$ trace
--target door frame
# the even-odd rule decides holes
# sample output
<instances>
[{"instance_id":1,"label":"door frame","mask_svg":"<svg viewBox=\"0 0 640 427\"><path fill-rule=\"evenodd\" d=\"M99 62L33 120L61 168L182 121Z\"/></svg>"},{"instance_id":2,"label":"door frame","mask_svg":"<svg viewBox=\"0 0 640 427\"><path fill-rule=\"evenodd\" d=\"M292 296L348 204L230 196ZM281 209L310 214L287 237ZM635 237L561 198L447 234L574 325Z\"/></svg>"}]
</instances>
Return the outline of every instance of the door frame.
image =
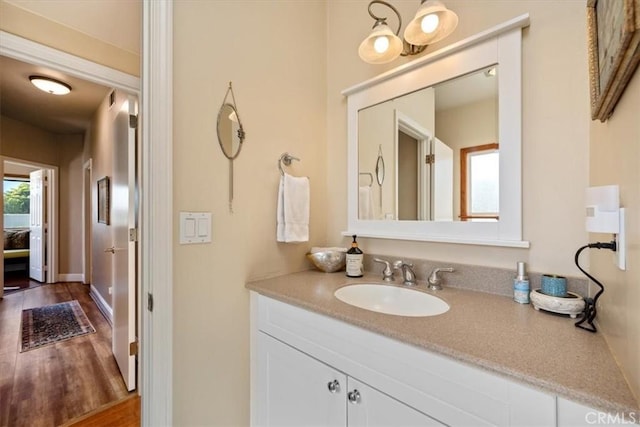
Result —
<instances>
[{"instance_id":1,"label":"door frame","mask_svg":"<svg viewBox=\"0 0 640 427\"><path fill-rule=\"evenodd\" d=\"M26 166L47 171L46 175L48 179L46 193L46 213L47 221L46 246L47 248L45 262L46 268L45 279L44 283L54 283L59 280L58 267L58 261L59 257L58 250L51 250L50 248L58 248L58 216L59 192L58 183L59 171L57 166L50 165L6 156L1 156L3 167L2 171L4 176L4 166L5 162ZM1 207L0 212L4 213L4 207Z\"/></svg>"},{"instance_id":2,"label":"door frame","mask_svg":"<svg viewBox=\"0 0 640 427\"><path fill-rule=\"evenodd\" d=\"M431 220L431 208L429 191L431 184L431 177L430 170L424 160L425 156L432 153L430 145L430 141L433 137L432 132L425 128L415 120L398 109L394 109L394 142L395 158L397 163L399 151L399 132L403 132L410 137L416 139L417 149L417 180L418 220ZM396 199L395 214L397 219L399 214L398 199L399 190L398 179L398 168L396 167L395 175L396 191Z\"/></svg>"},{"instance_id":3,"label":"door frame","mask_svg":"<svg viewBox=\"0 0 640 427\"><path fill-rule=\"evenodd\" d=\"M173 52L173 3L169 1L143 1L143 8L142 91L141 104L141 159L142 163L141 190L140 246L142 250L141 265L143 299L148 302L147 295L153 295L153 313L147 309L140 309L139 314L142 318L142 346L142 365L147 374L143 379L145 397L142 401L142 426L164 426L173 424L173 285L173 245L175 230L173 223Z\"/></svg>"},{"instance_id":4,"label":"door frame","mask_svg":"<svg viewBox=\"0 0 640 427\"><path fill-rule=\"evenodd\" d=\"M91 220L93 211L92 210L92 188L91 184L92 180L92 158L89 158L83 165L83 183L82 218L83 226L82 253L82 280L83 284L89 284L92 280L91 257L92 227Z\"/></svg>"},{"instance_id":5,"label":"door frame","mask_svg":"<svg viewBox=\"0 0 640 427\"><path fill-rule=\"evenodd\" d=\"M139 375L139 394L143 396L141 410L141 422L142 426L169 425L173 423L172 363L173 305L172 296L173 275L172 255L173 227L172 164L172 84L173 6L171 2L143 2L142 31L143 50L142 55L142 88L140 78L113 69L5 32L0 30L0 54L23 61L47 66L81 78L136 94L141 101L140 108L142 119L141 136L141 151L142 167L140 185L140 240L139 251L141 267L138 273L139 286L138 305L141 352ZM147 295L153 295L154 305L153 315L141 301L148 301Z\"/></svg>"}]
</instances>

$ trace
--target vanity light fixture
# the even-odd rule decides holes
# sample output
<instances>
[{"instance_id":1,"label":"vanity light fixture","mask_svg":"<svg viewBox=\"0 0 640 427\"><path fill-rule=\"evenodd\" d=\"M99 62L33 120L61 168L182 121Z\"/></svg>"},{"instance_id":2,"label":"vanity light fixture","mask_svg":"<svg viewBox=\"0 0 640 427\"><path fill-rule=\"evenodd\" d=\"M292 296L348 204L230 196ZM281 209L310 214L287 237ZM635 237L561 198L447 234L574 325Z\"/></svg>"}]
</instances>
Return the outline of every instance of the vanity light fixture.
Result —
<instances>
[{"instance_id":1,"label":"vanity light fixture","mask_svg":"<svg viewBox=\"0 0 640 427\"><path fill-rule=\"evenodd\" d=\"M28 78L34 86L43 91L55 95L68 95L71 91L71 86L63 82L56 80L52 78L41 76L33 75Z\"/></svg>"},{"instance_id":2,"label":"vanity light fixture","mask_svg":"<svg viewBox=\"0 0 640 427\"><path fill-rule=\"evenodd\" d=\"M458 23L458 16L440 1L436 0L423 0L415 16L404 31L404 40L400 39L399 34L402 24L402 20L399 12L394 6L384 0L372 0L368 7L368 13L375 21L372 31L359 46L359 56L366 62L374 64L381 64L389 62L400 56L414 55L422 52L428 44L432 44L446 37L454 31ZM389 27L386 22L387 17L379 17L373 13L372 8L373 4L380 4L388 7L396 14L398 21L398 27L395 33Z\"/></svg>"}]
</instances>

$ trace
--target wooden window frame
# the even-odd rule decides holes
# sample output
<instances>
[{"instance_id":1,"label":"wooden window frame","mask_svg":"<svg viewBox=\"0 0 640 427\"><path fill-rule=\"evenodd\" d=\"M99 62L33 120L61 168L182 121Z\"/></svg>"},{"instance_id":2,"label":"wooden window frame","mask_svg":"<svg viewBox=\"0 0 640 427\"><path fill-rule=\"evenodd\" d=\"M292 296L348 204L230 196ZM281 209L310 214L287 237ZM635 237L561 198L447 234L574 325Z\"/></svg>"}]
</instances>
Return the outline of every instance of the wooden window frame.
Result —
<instances>
[{"instance_id":1,"label":"wooden window frame","mask_svg":"<svg viewBox=\"0 0 640 427\"><path fill-rule=\"evenodd\" d=\"M461 221L466 221L470 219L492 219L499 220L499 215L469 215L467 208L467 159L469 154L474 152L495 150L499 149L499 143L490 143L476 146L461 148L460 151L460 215L459 217Z\"/></svg>"}]
</instances>

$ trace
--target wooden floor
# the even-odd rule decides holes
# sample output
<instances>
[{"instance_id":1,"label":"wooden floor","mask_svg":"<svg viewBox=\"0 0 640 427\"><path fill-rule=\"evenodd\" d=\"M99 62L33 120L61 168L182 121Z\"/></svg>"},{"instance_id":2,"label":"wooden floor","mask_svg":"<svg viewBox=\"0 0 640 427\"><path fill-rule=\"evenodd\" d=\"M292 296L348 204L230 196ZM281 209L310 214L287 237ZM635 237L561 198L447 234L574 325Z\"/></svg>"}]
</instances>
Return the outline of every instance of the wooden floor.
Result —
<instances>
[{"instance_id":1,"label":"wooden floor","mask_svg":"<svg viewBox=\"0 0 640 427\"><path fill-rule=\"evenodd\" d=\"M0 302L0 426L58 426L103 406L129 396L111 351L111 328L88 294L88 285L77 283L60 283L46 285L6 295ZM96 330L96 334L90 334L19 354L21 310L77 299Z\"/></svg>"},{"instance_id":2,"label":"wooden floor","mask_svg":"<svg viewBox=\"0 0 640 427\"><path fill-rule=\"evenodd\" d=\"M140 426L140 396L134 395L116 402L80 418L66 424L62 427L135 427Z\"/></svg>"}]
</instances>

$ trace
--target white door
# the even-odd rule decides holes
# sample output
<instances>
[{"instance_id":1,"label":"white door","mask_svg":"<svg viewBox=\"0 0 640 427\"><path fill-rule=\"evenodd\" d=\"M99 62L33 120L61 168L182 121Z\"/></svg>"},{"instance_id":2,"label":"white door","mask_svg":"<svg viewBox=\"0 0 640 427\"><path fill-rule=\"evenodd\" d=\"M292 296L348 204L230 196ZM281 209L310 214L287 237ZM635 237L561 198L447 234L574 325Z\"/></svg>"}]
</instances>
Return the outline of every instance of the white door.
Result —
<instances>
[{"instance_id":1,"label":"white door","mask_svg":"<svg viewBox=\"0 0 640 427\"><path fill-rule=\"evenodd\" d=\"M113 254L112 295L113 321L112 350L126 385L129 391L136 389L136 355L129 345L136 342L136 242L129 239L129 230L136 227L135 221L136 215L135 193L136 129L129 126L129 104L134 109L135 100L131 100L120 110L114 123L113 166L113 176L111 186L111 209L113 246L107 249Z\"/></svg>"},{"instance_id":2,"label":"white door","mask_svg":"<svg viewBox=\"0 0 640 427\"><path fill-rule=\"evenodd\" d=\"M258 381L256 405L257 425L268 427L285 427L322 426L327 427L346 426L346 376L321 362L259 331L258 336Z\"/></svg>"},{"instance_id":3,"label":"white door","mask_svg":"<svg viewBox=\"0 0 640 427\"><path fill-rule=\"evenodd\" d=\"M432 418L401 402L392 398L373 388L350 377L349 376L347 393L348 405L348 427L368 427L372 426L381 427L396 427L401 426L405 427L422 426L446 426Z\"/></svg>"},{"instance_id":4,"label":"white door","mask_svg":"<svg viewBox=\"0 0 640 427\"><path fill-rule=\"evenodd\" d=\"M29 263L29 274L31 278L40 282L44 282L46 278L45 257L46 227L46 196L45 187L47 174L45 170L38 170L30 173L30 240Z\"/></svg>"},{"instance_id":5,"label":"white door","mask_svg":"<svg viewBox=\"0 0 640 427\"><path fill-rule=\"evenodd\" d=\"M433 138L433 147L434 161L432 166L433 176L433 199L432 206L433 212L432 219L436 221L453 221L453 150L437 138Z\"/></svg>"}]
</instances>

